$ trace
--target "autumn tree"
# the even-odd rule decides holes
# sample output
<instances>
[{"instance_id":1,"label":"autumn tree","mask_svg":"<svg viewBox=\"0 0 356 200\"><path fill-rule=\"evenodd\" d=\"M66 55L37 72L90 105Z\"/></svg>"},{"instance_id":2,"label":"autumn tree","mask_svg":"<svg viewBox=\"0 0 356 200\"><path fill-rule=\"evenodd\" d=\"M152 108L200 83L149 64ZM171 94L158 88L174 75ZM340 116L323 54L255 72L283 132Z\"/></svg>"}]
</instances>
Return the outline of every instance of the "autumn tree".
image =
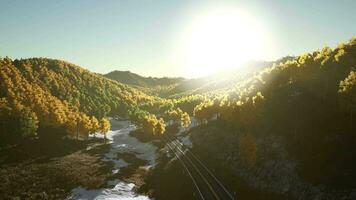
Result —
<instances>
[{"instance_id":1,"label":"autumn tree","mask_svg":"<svg viewBox=\"0 0 356 200\"><path fill-rule=\"evenodd\" d=\"M33 112L28 108L25 108L21 110L19 114L20 129L21 137L27 137L36 135L36 133L38 126L38 119L35 113Z\"/></svg>"},{"instance_id":2,"label":"autumn tree","mask_svg":"<svg viewBox=\"0 0 356 200\"><path fill-rule=\"evenodd\" d=\"M143 131L146 133L154 135L155 134L155 130L157 122L157 120L155 116L151 114L146 116L145 116L142 123Z\"/></svg>"},{"instance_id":3,"label":"autumn tree","mask_svg":"<svg viewBox=\"0 0 356 200\"><path fill-rule=\"evenodd\" d=\"M163 119L161 117L157 122L155 126L155 134L163 134L165 131L165 124Z\"/></svg>"},{"instance_id":4,"label":"autumn tree","mask_svg":"<svg viewBox=\"0 0 356 200\"><path fill-rule=\"evenodd\" d=\"M347 111L348 110L350 118L350 128L353 129L353 118L354 112L356 109L356 71L351 71L347 77L343 80L340 82L340 86L339 93L342 95L343 99L342 104L343 102L346 106Z\"/></svg>"},{"instance_id":5,"label":"autumn tree","mask_svg":"<svg viewBox=\"0 0 356 200\"><path fill-rule=\"evenodd\" d=\"M104 118L103 117L100 121L99 125L100 124L99 132L100 131L103 135L104 133L104 137L106 140L106 134L110 129L110 123L108 119Z\"/></svg>"}]
</instances>

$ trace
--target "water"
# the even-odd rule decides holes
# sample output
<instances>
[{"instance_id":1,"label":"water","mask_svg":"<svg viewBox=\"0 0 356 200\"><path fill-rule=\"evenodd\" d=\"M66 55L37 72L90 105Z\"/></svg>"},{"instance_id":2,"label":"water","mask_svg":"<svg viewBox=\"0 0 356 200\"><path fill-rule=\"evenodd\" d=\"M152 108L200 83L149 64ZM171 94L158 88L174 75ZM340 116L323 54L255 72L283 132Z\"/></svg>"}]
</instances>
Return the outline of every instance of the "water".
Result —
<instances>
[{"instance_id":1,"label":"water","mask_svg":"<svg viewBox=\"0 0 356 200\"><path fill-rule=\"evenodd\" d=\"M143 143L139 141L135 138L130 136L129 133L137 128L128 121L118 121L110 118L111 130L107 134L107 138L109 139L111 147L110 151L104 155L103 160L106 161L110 161L114 163L114 167L112 170L113 173L118 173L120 169L129 165L126 161L117 157L117 153L131 153L135 155L140 159L147 160L148 164L144 167L148 169L154 167L156 163L155 162L156 156L155 154L157 147L156 147L150 143ZM121 180L108 181L108 184L111 187L99 189L91 190L82 187L78 187L73 189L70 196L66 199L71 200L108 200L115 199L122 200L120 199L131 200L149 200L149 197L144 195L140 195L134 192L135 184L125 182ZM95 134L95 137L104 137L99 134Z\"/></svg>"}]
</instances>

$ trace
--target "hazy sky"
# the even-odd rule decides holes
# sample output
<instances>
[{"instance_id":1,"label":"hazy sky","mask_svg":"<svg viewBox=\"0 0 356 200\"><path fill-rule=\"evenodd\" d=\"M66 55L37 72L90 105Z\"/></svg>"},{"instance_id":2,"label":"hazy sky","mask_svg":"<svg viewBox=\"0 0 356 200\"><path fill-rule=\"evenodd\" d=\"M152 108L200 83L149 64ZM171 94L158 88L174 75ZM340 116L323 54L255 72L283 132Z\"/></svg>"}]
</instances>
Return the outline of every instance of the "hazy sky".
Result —
<instances>
[{"instance_id":1,"label":"hazy sky","mask_svg":"<svg viewBox=\"0 0 356 200\"><path fill-rule=\"evenodd\" d=\"M192 76L177 68L176 55L178 51L180 38L185 28L191 25L191 21L200 14L202 10L212 9L216 6L233 6L238 7L261 22L273 41L274 50L264 59L272 59L288 55L295 55L316 49L326 45L332 46L341 41L346 41L356 34L356 0L301 0L297 1L287 0L210 1L166 0L96 0L62 0L58 1L42 0L29 1L25 0L0 0L0 56L8 56L12 58L45 57L63 59L79 65L95 72L104 73L114 70L129 70L143 75L162 76Z\"/></svg>"}]
</instances>

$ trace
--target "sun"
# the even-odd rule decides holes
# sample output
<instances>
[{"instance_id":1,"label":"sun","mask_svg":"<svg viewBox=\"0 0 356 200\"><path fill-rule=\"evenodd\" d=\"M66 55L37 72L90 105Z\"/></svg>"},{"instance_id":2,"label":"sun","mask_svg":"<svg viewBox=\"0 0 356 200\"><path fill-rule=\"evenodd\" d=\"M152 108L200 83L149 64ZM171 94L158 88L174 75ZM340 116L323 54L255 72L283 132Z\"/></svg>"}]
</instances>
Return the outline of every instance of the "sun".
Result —
<instances>
[{"instance_id":1,"label":"sun","mask_svg":"<svg viewBox=\"0 0 356 200\"><path fill-rule=\"evenodd\" d=\"M257 60L266 58L266 55L270 52L268 35L265 28L259 22L259 20L238 9L228 8L218 9L209 11L193 20L184 33L181 50L182 52L181 64L186 72L193 77L208 75L224 69L235 68L245 62L253 59Z\"/></svg>"}]
</instances>

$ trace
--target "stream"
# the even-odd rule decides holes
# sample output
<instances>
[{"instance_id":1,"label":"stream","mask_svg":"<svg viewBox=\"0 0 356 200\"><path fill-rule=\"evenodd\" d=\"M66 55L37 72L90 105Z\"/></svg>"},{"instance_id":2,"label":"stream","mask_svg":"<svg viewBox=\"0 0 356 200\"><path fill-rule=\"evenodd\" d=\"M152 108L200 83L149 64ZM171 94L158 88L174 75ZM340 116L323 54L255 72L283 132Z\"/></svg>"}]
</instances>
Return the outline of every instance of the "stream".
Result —
<instances>
[{"instance_id":1,"label":"stream","mask_svg":"<svg viewBox=\"0 0 356 200\"><path fill-rule=\"evenodd\" d=\"M143 143L136 139L128 134L137 128L128 121L119 121L114 119L110 119L111 126L111 130L107 133L107 137L109 141L111 146L110 151L103 156L102 161L110 161L114 163L114 168L111 173L118 173L120 169L129 165L130 163L124 162L126 161L122 159L116 157L118 153L129 153L134 154L138 159L146 160L148 164L142 167L149 169L155 166L156 153L157 147L150 143ZM147 196L138 194L134 191L135 184L116 179L112 181L108 181L109 188L95 189L88 189L81 187L74 188L71 192L71 194L66 200L104 200L112 199L139 200L147 200L151 199ZM102 135L96 134L95 137L102 137Z\"/></svg>"}]
</instances>

